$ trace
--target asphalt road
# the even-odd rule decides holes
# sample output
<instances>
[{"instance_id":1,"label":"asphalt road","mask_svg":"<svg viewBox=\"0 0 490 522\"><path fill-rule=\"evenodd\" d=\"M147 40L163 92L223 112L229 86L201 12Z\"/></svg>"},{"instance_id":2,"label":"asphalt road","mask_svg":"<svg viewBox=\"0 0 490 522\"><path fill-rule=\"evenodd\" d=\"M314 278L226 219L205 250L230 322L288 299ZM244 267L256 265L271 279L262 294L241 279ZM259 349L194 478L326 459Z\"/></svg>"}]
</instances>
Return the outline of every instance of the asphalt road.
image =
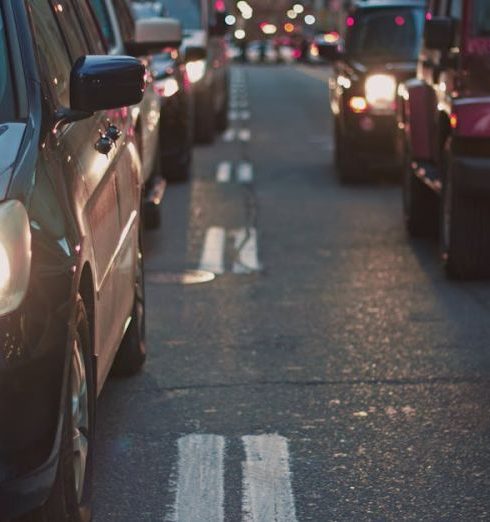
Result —
<instances>
[{"instance_id":1,"label":"asphalt road","mask_svg":"<svg viewBox=\"0 0 490 522\"><path fill-rule=\"evenodd\" d=\"M193 183L168 187L161 230L147 234L148 365L142 374L130 380L109 381L99 401L96 494L96 522L218 522L222 521L273 522L388 520L490 520L490 284L446 282L438 261L436 244L429 241L408 242L402 226L400 188L394 183L376 181L348 188L338 184L332 159L332 119L327 105L326 72L318 69L259 66L233 69L233 128L212 147L196 149ZM192 285L175 282L182 270L200 268L219 273L212 282Z\"/></svg>"}]
</instances>

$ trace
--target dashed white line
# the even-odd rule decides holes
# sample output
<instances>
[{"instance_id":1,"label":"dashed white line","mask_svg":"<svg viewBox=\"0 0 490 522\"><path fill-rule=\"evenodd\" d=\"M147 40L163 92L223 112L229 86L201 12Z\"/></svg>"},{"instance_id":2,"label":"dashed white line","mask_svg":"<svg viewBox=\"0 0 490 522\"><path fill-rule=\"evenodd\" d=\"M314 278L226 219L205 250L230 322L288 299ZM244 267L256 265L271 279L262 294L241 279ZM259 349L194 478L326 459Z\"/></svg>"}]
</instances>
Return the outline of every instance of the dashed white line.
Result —
<instances>
[{"instance_id":1,"label":"dashed white line","mask_svg":"<svg viewBox=\"0 0 490 522\"><path fill-rule=\"evenodd\" d=\"M233 273L238 274L251 274L249 273L260 271L261 268L258 256L257 234L257 230L251 227L239 229L234 232L235 240L235 249L237 253L237 256L233 264Z\"/></svg>"},{"instance_id":2,"label":"dashed white line","mask_svg":"<svg viewBox=\"0 0 490 522\"><path fill-rule=\"evenodd\" d=\"M289 465L289 455L287 439L276 434L272 435L248 436L242 437L246 454L246 461L243 465L243 477L244 491L242 505L243 522L297 522L295 506L291 482L291 475Z\"/></svg>"},{"instance_id":3,"label":"dashed white line","mask_svg":"<svg viewBox=\"0 0 490 522\"><path fill-rule=\"evenodd\" d=\"M236 136L236 129L232 128L226 130L222 137L223 141L226 142L231 142L235 140Z\"/></svg>"},{"instance_id":4,"label":"dashed white line","mask_svg":"<svg viewBox=\"0 0 490 522\"><path fill-rule=\"evenodd\" d=\"M232 167L230 162L221 162L218 166L216 174L216 181L219 183L226 183L230 182L231 178Z\"/></svg>"},{"instance_id":5,"label":"dashed white line","mask_svg":"<svg viewBox=\"0 0 490 522\"><path fill-rule=\"evenodd\" d=\"M237 170L237 174L238 182L241 183L251 183L253 180L253 169L251 164L246 162L245 162L238 164Z\"/></svg>"},{"instance_id":6,"label":"dashed white line","mask_svg":"<svg viewBox=\"0 0 490 522\"><path fill-rule=\"evenodd\" d=\"M241 111L239 115L239 118L243 121L250 119L250 111Z\"/></svg>"},{"instance_id":7,"label":"dashed white line","mask_svg":"<svg viewBox=\"0 0 490 522\"><path fill-rule=\"evenodd\" d=\"M248 129L240 129L238 135L239 140L243 142L247 142L250 141L251 135L251 131Z\"/></svg>"},{"instance_id":8,"label":"dashed white line","mask_svg":"<svg viewBox=\"0 0 490 522\"><path fill-rule=\"evenodd\" d=\"M220 227L211 227L206 232L203 250L200 262L199 269L202 270L212 272L216 274L224 274L224 252L226 237L224 228Z\"/></svg>"},{"instance_id":9,"label":"dashed white line","mask_svg":"<svg viewBox=\"0 0 490 522\"><path fill-rule=\"evenodd\" d=\"M224 464L225 440L223 436L200 434L193 434L182 437L178 440L178 471L174 512L168 520L175 522L224 522Z\"/></svg>"}]
</instances>

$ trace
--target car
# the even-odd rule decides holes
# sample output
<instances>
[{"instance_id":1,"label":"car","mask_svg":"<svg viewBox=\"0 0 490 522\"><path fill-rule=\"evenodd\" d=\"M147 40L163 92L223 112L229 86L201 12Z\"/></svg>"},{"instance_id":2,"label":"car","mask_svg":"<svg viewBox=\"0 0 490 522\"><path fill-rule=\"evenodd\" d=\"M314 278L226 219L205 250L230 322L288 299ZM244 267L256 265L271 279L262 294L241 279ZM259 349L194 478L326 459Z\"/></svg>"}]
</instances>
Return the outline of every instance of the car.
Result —
<instances>
[{"instance_id":1,"label":"car","mask_svg":"<svg viewBox=\"0 0 490 522\"><path fill-rule=\"evenodd\" d=\"M320 55L334 63L333 72L329 83L331 106L334 117L335 155L340 181L345 183L368 180L370 169L384 169L393 173L393 177L398 177L401 170L400 156L396 148L396 125L395 100L398 83L415 76L417 59L423 32L426 2L414 0L367 0L356 2L348 12L346 19L345 45L317 40Z\"/></svg>"},{"instance_id":2,"label":"car","mask_svg":"<svg viewBox=\"0 0 490 522\"><path fill-rule=\"evenodd\" d=\"M439 230L442 259L447 276L457 278L477 278L490 276L490 234L487 229L490 218L490 122L488 116L490 109L490 84L488 80L487 64L490 58L490 3L486 0L451 0L446 3L431 1L426 22L424 44L420 52L417 78L405 83L398 98L399 138L405 166L403 193L405 224L410 236L434 235Z\"/></svg>"},{"instance_id":3,"label":"car","mask_svg":"<svg viewBox=\"0 0 490 522\"><path fill-rule=\"evenodd\" d=\"M161 156L159 152L160 136L161 98L156 86L155 79L149 65L149 56L143 53L149 48L165 48L174 38L175 27L167 27L165 23L140 21L137 25L126 0L88 0L96 16L110 54L131 54L140 58L146 67L146 84L142 102L131 109L138 147L138 151L142 162L142 167L145 184L144 219L147 228L157 228L160 223L160 206L165 189ZM154 37L159 39L150 46L145 43L146 35L156 33Z\"/></svg>"},{"instance_id":4,"label":"car","mask_svg":"<svg viewBox=\"0 0 490 522\"><path fill-rule=\"evenodd\" d=\"M279 57L278 49L274 42L270 40L259 40L257 41L253 41L248 44L246 52L247 60L250 63L263 63L274 64L278 63Z\"/></svg>"},{"instance_id":5,"label":"car","mask_svg":"<svg viewBox=\"0 0 490 522\"><path fill-rule=\"evenodd\" d=\"M160 134L159 150L162 176L169 182L184 182L190 178L192 162L194 137L194 108L190 84L182 54L176 47L168 47L163 49L159 49L148 57L150 70L154 79L154 87L160 96L161 103ZM133 14L136 20L159 18L169 24L179 24L178 42L182 41L181 23L173 19L163 18L163 6L157 1L150 1L139 2L133 1L131 5Z\"/></svg>"},{"instance_id":6,"label":"car","mask_svg":"<svg viewBox=\"0 0 490 522\"><path fill-rule=\"evenodd\" d=\"M216 2L212 0L160 0L164 8L165 16L176 18L181 22L184 30L184 37L182 49L189 79L192 85L195 117L194 128L194 135L197 142L207 144L212 143L218 131L226 130L228 123L229 87L229 62L225 37L228 27L225 22L226 12L221 8L224 2Z\"/></svg>"},{"instance_id":7,"label":"car","mask_svg":"<svg viewBox=\"0 0 490 522\"><path fill-rule=\"evenodd\" d=\"M140 220L143 179L129 107L142 101L145 69L137 59L128 56L108 55L93 14L84 0L3 0L0 5L0 333L2 340L0 368L0 518L51 522L90 521L96 399L111 369L125 375L139 371L145 359L143 263Z\"/></svg>"}]
</instances>

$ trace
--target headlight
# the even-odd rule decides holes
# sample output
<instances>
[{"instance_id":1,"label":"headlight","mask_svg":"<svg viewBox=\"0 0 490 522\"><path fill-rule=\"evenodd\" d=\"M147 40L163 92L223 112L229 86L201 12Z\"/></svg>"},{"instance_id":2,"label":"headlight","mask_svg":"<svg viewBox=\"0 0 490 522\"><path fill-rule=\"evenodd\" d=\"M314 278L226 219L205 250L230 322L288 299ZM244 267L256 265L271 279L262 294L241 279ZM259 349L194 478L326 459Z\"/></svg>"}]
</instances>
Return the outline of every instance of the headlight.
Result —
<instances>
[{"instance_id":1,"label":"headlight","mask_svg":"<svg viewBox=\"0 0 490 522\"><path fill-rule=\"evenodd\" d=\"M201 80L204 76L206 71L206 60L198 60L196 61L191 61L186 64L186 69L189 79L191 83L196 83Z\"/></svg>"},{"instance_id":2,"label":"headlight","mask_svg":"<svg viewBox=\"0 0 490 522\"><path fill-rule=\"evenodd\" d=\"M31 266L31 236L28 216L25 207L19 201L8 201L0 205L0 315L4 315L13 311L19 307L27 292L29 282Z\"/></svg>"},{"instance_id":3,"label":"headlight","mask_svg":"<svg viewBox=\"0 0 490 522\"><path fill-rule=\"evenodd\" d=\"M394 77L383 74L378 74L367 77L365 84L366 99L371 106L376 109L392 109L396 93L396 81Z\"/></svg>"},{"instance_id":4,"label":"headlight","mask_svg":"<svg viewBox=\"0 0 490 522\"><path fill-rule=\"evenodd\" d=\"M155 88L160 96L168 98L174 96L179 90L179 84L175 78L167 78L160 80L155 81Z\"/></svg>"}]
</instances>

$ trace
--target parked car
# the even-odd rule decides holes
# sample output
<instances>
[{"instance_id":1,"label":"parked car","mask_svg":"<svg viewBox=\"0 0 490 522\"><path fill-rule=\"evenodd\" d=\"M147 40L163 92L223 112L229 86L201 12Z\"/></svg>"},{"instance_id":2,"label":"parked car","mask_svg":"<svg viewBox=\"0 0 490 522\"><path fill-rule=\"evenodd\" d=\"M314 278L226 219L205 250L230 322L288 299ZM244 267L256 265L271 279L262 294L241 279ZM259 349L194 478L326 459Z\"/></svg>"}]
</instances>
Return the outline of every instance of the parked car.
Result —
<instances>
[{"instance_id":1,"label":"parked car","mask_svg":"<svg viewBox=\"0 0 490 522\"><path fill-rule=\"evenodd\" d=\"M382 2L375 0L357 1L346 18L345 46L317 41L320 55L334 62L334 71L330 81L330 91L331 107L334 114L336 157L340 180L346 182L366 180L370 168L386 168L396 172L401 171L400 156L396 148L396 127L395 100L398 83L415 75L417 58L421 42L425 15L425 1L409 0L389 0Z\"/></svg>"},{"instance_id":2,"label":"parked car","mask_svg":"<svg viewBox=\"0 0 490 522\"><path fill-rule=\"evenodd\" d=\"M214 139L217 131L222 131L228 127L229 77L229 63L225 38L227 27L225 21L226 13L216 8L217 3L213 0L159 0L163 5L165 15L180 20L184 30L184 37L182 49L185 59L188 76L191 83L194 97L195 117L194 131L196 140L201 143L211 143Z\"/></svg>"},{"instance_id":3,"label":"parked car","mask_svg":"<svg viewBox=\"0 0 490 522\"><path fill-rule=\"evenodd\" d=\"M144 85L144 67L134 57L108 56L93 15L85 1L63 0L3 0L0 5L0 333L2 340L0 363L0 518L4 520L27 515L27 521L90 521L94 438L95 400L111 368L124 375L137 372L145 360L144 297L140 227L142 175L128 106L140 103Z\"/></svg>"},{"instance_id":4,"label":"parked car","mask_svg":"<svg viewBox=\"0 0 490 522\"><path fill-rule=\"evenodd\" d=\"M400 146L404 152L405 165L404 194L404 214L408 233L413 236L427 235L439 226L442 257L447 274L452 277L473 278L490 275L490 234L488 230L490 219L490 119L490 78L488 66L490 55L490 3L486 0L452 0L444 3L432 1L426 24L424 44L420 54L417 78L406 83L400 93L399 108Z\"/></svg>"},{"instance_id":5,"label":"parked car","mask_svg":"<svg viewBox=\"0 0 490 522\"><path fill-rule=\"evenodd\" d=\"M140 43L136 37L136 25L129 7L125 0L88 0L101 27L105 42L110 54L132 54L141 58L146 68L146 84L142 102L131 109L136 135L138 150L142 163L142 167L145 184L145 194L144 215L146 224L150 229L158 226L160 222L159 206L162 200L165 188L159 146L161 104L160 97L155 87L155 79L150 70L148 57L144 56L138 45ZM162 48L166 45L166 28L161 28L157 37ZM144 27L144 23L138 27L142 38L146 37L144 33L152 30L152 26Z\"/></svg>"},{"instance_id":6,"label":"parked car","mask_svg":"<svg viewBox=\"0 0 490 522\"><path fill-rule=\"evenodd\" d=\"M156 53L149 56L149 64L154 80L154 87L161 98L160 139L159 150L162 175L169 181L185 181L189 179L191 170L194 135L194 109L191 88L182 54L174 45L163 49L156 49ZM167 24L179 24L177 43L182 43L182 32L180 22L175 20L161 17L164 12L162 4L157 1L145 1L141 2L133 1L131 5L133 14L136 20L143 20L153 18L165 20Z\"/></svg>"}]
</instances>

